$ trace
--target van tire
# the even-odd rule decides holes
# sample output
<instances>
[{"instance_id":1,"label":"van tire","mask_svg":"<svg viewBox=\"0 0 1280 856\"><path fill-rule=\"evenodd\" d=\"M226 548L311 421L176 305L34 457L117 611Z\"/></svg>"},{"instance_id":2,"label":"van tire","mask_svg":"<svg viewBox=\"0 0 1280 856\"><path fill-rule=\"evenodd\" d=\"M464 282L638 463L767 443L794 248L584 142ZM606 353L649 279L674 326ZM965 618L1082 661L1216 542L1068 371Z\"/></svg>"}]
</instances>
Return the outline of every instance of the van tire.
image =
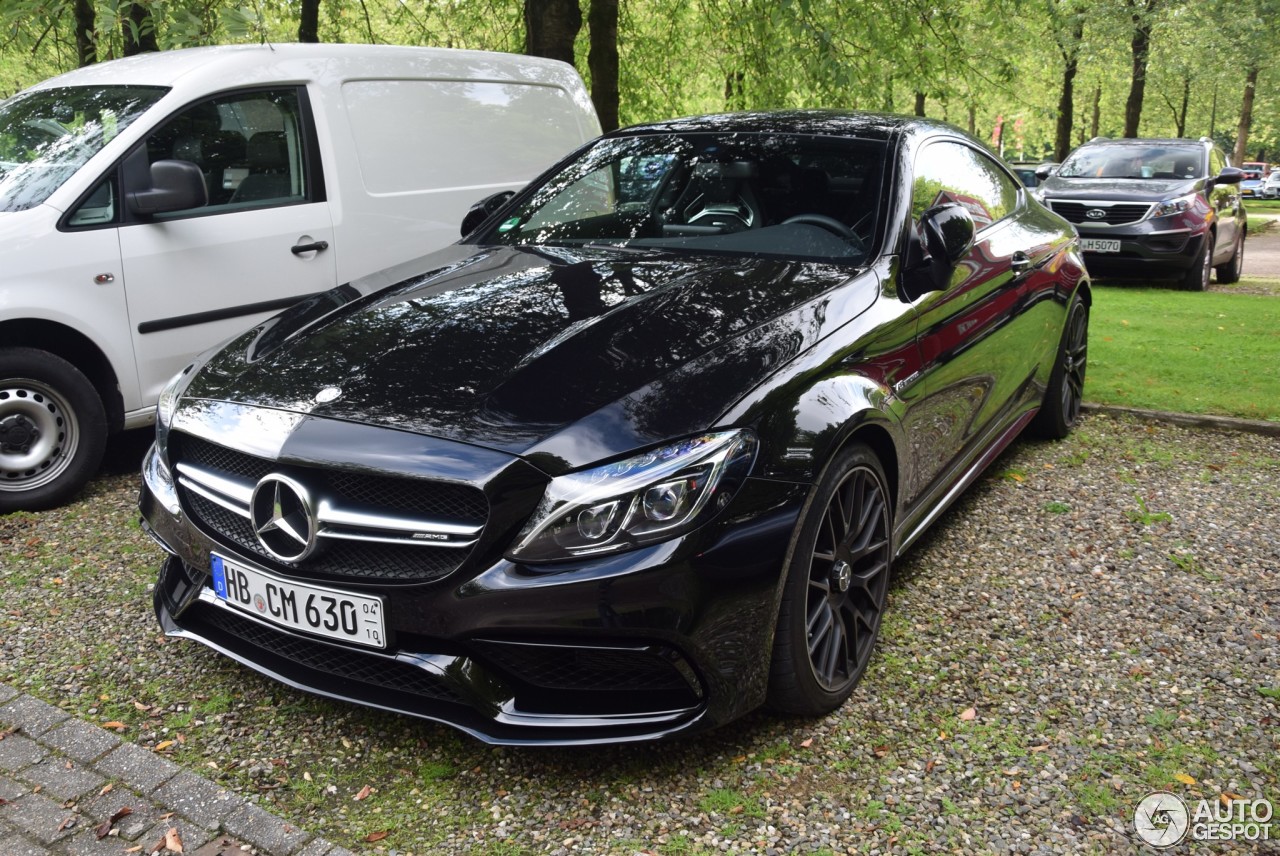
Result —
<instances>
[{"instance_id":1,"label":"van tire","mask_svg":"<svg viewBox=\"0 0 1280 856\"><path fill-rule=\"evenodd\" d=\"M69 501L97 471L106 446L107 424L104 406L92 384L78 368L54 354L28 347L0 348L0 513L49 508Z\"/></svg>"}]
</instances>

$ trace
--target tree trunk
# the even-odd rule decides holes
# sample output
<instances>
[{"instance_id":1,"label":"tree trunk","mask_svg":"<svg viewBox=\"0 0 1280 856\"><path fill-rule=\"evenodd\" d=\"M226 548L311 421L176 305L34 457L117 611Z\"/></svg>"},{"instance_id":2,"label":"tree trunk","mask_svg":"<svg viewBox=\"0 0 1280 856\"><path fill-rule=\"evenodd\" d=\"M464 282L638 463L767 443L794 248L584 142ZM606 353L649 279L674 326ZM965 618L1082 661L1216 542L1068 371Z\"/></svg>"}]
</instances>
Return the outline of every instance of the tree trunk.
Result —
<instances>
[{"instance_id":1,"label":"tree trunk","mask_svg":"<svg viewBox=\"0 0 1280 856\"><path fill-rule=\"evenodd\" d=\"M1146 76L1151 46L1152 15L1157 5L1158 0L1128 0L1133 26L1131 41L1132 69L1131 88L1126 102L1124 138L1137 138L1145 93Z\"/></svg>"},{"instance_id":2,"label":"tree trunk","mask_svg":"<svg viewBox=\"0 0 1280 856\"><path fill-rule=\"evenodd\" d=\"M604 132L612 131L619 126L619 97L618 22L618 0L591 0L588 20L590 39L588 62L591 79L591 95Z\"/></svg>"},{"instance_id":3,"label":"tree trunk","mask_svg":"<svg viewBox=\"0 0 1280 856\"><path fill-rule=\"evenodd\" d=\"M1090 139L1098 136L1100 127L1100 110L1102 89L1100 84L1095 89L1093 100L1092 118Z\"/></svg>"},{"instance_id":4,"label":"tree trunk","mask_svg":"<svg viewBox=\"0 0 1280 856\"><path fill-rule=\"evenodd\" d=\"M919 117L925 117L926 96L924 92L916 90L915 95L915 115Z\"/></svg>"},{"instance_id":5,"label":"tree trunk","mask_svg":"<svg viewBox=\"0 0 1280 856\"><path fill-rule=\"evenodd\" d=\"M93 64L97 61L97 51L94 33L96 25L95 12L92 0L73 0L72 6L78 62L81 67Z\"/></svg>"},{"instance_id":6,"label":"tree trunk","mask_svg":"<svg viewBox=\"0 0 1280 856\"><path fill-rule=\"evenodd\" d=\"M745 94L744 90L745 72L741 71L734 71L726 75L725 96L726 110L745 110Z\"/></svg>"},{"instance_id":7,"label":"tree trunk","mask_svg":"<svg viewBox=\"0 0 1280 856\"><path fill-rule=\"evenodd\" d=\"M1186 136L1186 123L1189 104L1189 96L1191 85L1190 77L1184 77L1184 83L1181 104L1176 123L1177 133L1178 138Z\"/></svg>"},{"instance_id":8,"label":"tree trunk","mask_svg":"<svg viewBox=\"0 0 1280 856\"><path fill-rule=\"evenodd\" d=\"M318 43L318 14L321 0L301 0L299 18L298 41L302 43Z\"/></svg>"},{"instance_id":9,"label":"tree trunk","mask_svg":"<svg viewBox=\"0 0 1280 856\"><path fill-rule=\"evenodd\" d=\"M1062 162L1071 148L1070 137L1074 122L1074 80L1078 71L1079 45L1083 37L1084 21L1080 17L1073 28L1071 35L1072 40L1068 46L1059 45L1064 61L1055 138L1055 160Z\"/></svg>"},{"instance_id":10,"label":"tree trunk","mask_svg":"<svg viewBox=\"0 0 1280 856\"><path fill-rule=\"evenodd\" d=\"M976 134L976 105L971 101L969 105L968 116L968 132L972 135Z\"/></svg>"},{"instance_id":11,"label":"tree trunk","mask_svg":"<svg viewBox=\"0 0 1280 856\"><path fill-rule=\"evenodd\" d=\"M582 17L578 0L524 0L524 15L526 30L525 53L531 56L538 56L562 61L571 65L575 63L574 43L582 24Z\"/></svg>"},{"instance_id":12,"label":"tree trunk","mask_svg":"<svg viewBox=\"0 0 1280 856\"><path fill-rule=\"evenodd\" d=\"M1247 75L1241 110L1241 115L1238 127L1237 139L1233 159L1233 163L1238 165L1245 160L1247 143L1251 127L1254 98L1259 74L1259 67L1255 65L1250 67Z\"/></svg>"},{"instance_id":13,"label":"tree trunk","mask_svg":"<svg viewBox=\"0 0 1280 856\"><path fill-rule=\"evenodd\" d=\"M159 50L154 28L154 22L149 9L141 3L133 2L128 4L126 17L121 22L123 38L123 56L130 56L146 52L154 52Z\"/></svg>"}]
</instances>

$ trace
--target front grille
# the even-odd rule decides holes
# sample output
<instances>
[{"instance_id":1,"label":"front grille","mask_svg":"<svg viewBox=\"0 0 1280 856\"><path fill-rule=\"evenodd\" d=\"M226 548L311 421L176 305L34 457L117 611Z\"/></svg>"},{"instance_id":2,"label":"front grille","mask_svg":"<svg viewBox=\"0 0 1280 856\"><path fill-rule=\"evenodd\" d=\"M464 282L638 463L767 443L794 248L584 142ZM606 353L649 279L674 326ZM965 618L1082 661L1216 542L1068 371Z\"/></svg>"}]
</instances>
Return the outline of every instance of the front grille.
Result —
<instances>
[{"instance_id":1,"label":"front grille","mask_svg":"<svg viewBox=\"0 0 1280 856\"><path fill-rule=\"evenodd\" d=\"M320 577L349 581L432 582L450 574L464 562L487 517L488 505L483 492L468 486L416 479L347 472L315 467L286 466L176 432L170 435L170 454L176 468L190 464L240 487L217 502L193 487L196 476L179 477L179 494L189 518L203 533L222 546L254 555L267 568L296 577ZM283 472L307 486L313 496L339 508L369 516L374 522L387 518L420 520L422 531L430 532L433 525L473 527L476 535L457 536L458 546L445 546L407 530L370 529L362 524L333 526L322 532L319 549L300 562L283 562L271 555L256 538L245 500L259 480L270 472Z\"/></svg>"},{"instance_id":2,"label":"front grille","mask_svg":"<svg viewBox=\"0 0 1280 856\"><path fill-rule=\"evenodd\" d=\"M1049 204L1052 210L1072 223L1087 224L1121 225L1137 222L1145 218L1152 207L1152 203L1102 203L1059 200L1050 200ZM1099 210L1105 212L1104 217L1096 218L1087 216L1088 211Z\"/></svg>"},{"instance_id":3,"label":"front grille","mask_svg":"<svg viewBox=\"0 0 1280 856\"><path fill-rule=\"evenodd\" d=\"M233 637L243 643L311 670L358 682L440 701L462 703L463 699L439 677L420 668L379 655L313 641L278 631L225 609L213 607L199 607L200 613L195 622L212 628L216 631Z\"/></svg>"}]
</instances>

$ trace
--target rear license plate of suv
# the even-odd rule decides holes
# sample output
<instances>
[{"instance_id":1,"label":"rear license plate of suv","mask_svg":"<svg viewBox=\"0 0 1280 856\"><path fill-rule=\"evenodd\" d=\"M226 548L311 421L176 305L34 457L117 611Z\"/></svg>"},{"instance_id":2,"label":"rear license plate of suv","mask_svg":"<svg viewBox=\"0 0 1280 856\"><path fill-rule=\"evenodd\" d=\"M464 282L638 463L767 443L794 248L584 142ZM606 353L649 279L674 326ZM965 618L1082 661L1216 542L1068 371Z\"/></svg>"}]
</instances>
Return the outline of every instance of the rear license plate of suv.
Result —
<instances>
[{"instance_id":1,"label":"rear license plate of suv","mask_svg":"<svg viewBox=\"0 0 1280 856\"><path fill-rule=\"evenodd\" d=\"M382 599L280 578L215 554L211 558L214 594L223 603L280 626L329 638L380 649L386 646Z\"/></svg>"}]
</instances>

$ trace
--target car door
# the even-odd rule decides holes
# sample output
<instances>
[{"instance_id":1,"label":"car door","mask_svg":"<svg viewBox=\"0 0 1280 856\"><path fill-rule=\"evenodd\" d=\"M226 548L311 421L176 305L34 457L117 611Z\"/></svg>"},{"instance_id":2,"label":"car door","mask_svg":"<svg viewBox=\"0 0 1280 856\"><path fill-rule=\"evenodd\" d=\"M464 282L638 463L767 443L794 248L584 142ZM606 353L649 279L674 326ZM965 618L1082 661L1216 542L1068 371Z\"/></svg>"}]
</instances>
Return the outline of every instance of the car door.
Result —
<instances>
[{"instance_id":1,"label":"car door","mask_svg":"<svg viewBox=\"0 0 1280 856\"><path fill-rule=\"evenodd\" d=\"M1017 218L1022 193L1009 175L978 149L958 140L938 140L921 147L914 161L911 185L913 229L925 211L939 204L959 204L970 212L977 230L971 249L960 259L946 288L921 295L913 304L918 314L917 340L921 364L908 386L898 391L907 406L904 419L911 442L911 463L903 499L910 505L946 488L963 473L976 451L988 445L989 436L1008 424L1011 414L1030 394L1043 325L1017 323L1025 304L1027 280L1040 260L1026 254L1028 234Z\"/></svg>"},{"instance_id":2,"label":"car door","mask_svg":"<svg viewBox=\"0 0 1280 856\"><path fill-rule=\"evenodd\" d=\"M224 94L188 106L155 130L123 165L122 178L127 190L148 179L150 163L164 158L195 162L205 178L208 204L143 220L129 215L119 229L122 269L142 403L154 402L161 387L191 355L214 345L305 296L333 287L336 274L333 226L304 88L294 86Z\"/></svg>"},{"instance_id":3,"label":"car door","mask_svg":"<svg viewBox=\"0 0 1280 856\"><path fill-rule=\"evenodd\" d=\"M1238 226L1237 219L1243 202L1241 196L1239 184L1215 183L1208 191L1208 201L1217 221L1216 239L1214 251L1214 263L1220 263L1231 257L1238 235ZM1211 180L1222 172L1227 165L1226 157L1215 147L1209 154L1209 179Z\"/></svg>"}]
</instances>

